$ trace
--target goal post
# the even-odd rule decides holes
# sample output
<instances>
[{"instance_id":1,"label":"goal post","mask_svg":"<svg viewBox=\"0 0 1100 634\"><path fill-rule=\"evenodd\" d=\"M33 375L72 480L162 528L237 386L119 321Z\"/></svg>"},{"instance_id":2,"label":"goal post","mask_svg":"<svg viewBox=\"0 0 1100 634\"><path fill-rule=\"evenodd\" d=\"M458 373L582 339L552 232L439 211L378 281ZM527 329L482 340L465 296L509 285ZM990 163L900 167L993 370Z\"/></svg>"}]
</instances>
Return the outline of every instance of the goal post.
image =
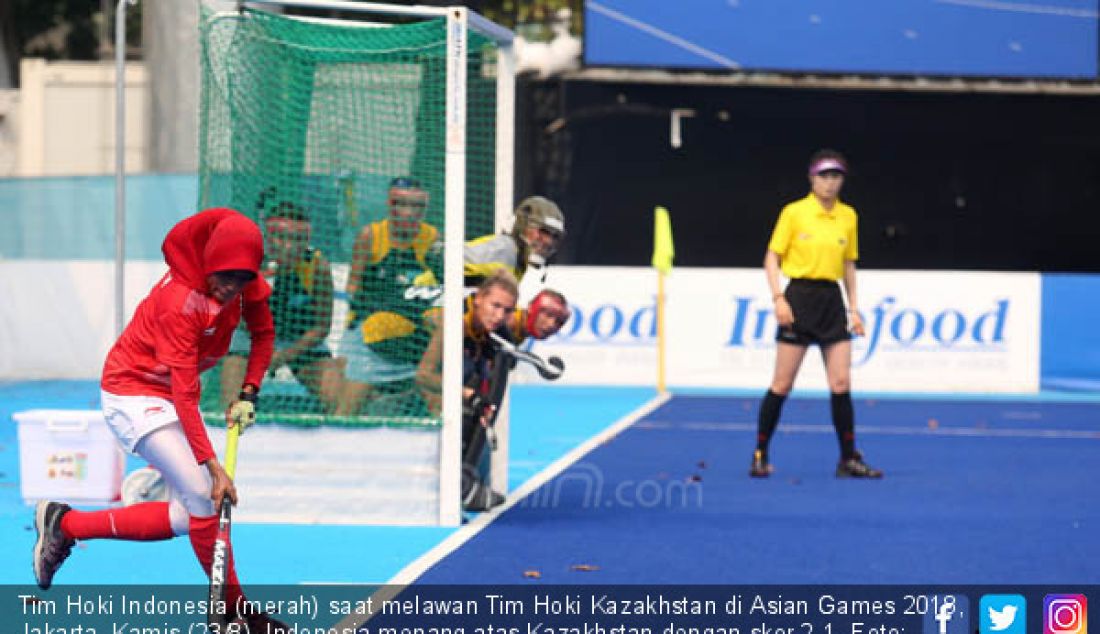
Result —
<instances>
[{"instance_id":1,"label":"goal post","mask_svg":"<svg viewBox=\"0 0 1100 634\"><path fill-rule=\"evenodd\" d=\"M512 213L514 65L510 31L463 7L427 7L333 0L259 0L232 12L204 11L200 24L202 80L200 124L199 208L229 206L252 216L264 231L269 253L264 273L277 289L270 302L276 322L276 361L262 388L261 424L409 429L438 434L438 511L431 523L458 525L460 518L461 377L462 373L463 242L496 231ZM218 412L239 374L249 341L241 330L224 362L204 379L204 411ZM441 406L426 394L415 373L437 322L442 324ZM506 477L506 455L493 456L495 477ZM345 19L315 17L318 10L341 11Z\"/></svg>"}]
</instances>

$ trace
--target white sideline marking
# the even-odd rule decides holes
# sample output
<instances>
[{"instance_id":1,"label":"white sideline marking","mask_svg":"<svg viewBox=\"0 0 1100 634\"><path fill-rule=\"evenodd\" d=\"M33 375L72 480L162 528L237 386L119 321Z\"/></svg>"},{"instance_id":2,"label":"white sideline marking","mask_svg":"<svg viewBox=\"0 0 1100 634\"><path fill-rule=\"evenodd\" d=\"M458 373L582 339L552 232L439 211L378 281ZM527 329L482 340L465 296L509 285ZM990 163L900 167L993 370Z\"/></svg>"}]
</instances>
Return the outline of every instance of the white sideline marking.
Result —
<instances>
[{"instance_id":1,"label":"white sideline marking","mask_svg":"<svg viewBox=\"0 0 1100 634\"><path fill-rule=\"evenodd\" d=\"M938 3L955 5L975 8L1024 13L1053 15L1079 18L1096 19L1100 16L1100 12L1093 10L1026 3L991 0L934 0Z\"/></svg>"},{"instance_id":2,"label":"white sideline marking","mask_svg":"<svg viewBox=\"0 0 1100 634\"><path fill-rule=\"evenodd\" d=\"M1100 440L1100 430L1014 429L998 429L971 427L940 427L934 428L915 426L904 426L891 427L868 425L859 425L858 430L860 434L975 437L1006 438L1030 438L1083 439ZM651 421L639 426L640 429L680 429L704 431L757 431L757 424L744 422L726 423L705 421L689 423L674 423L662 421ZM776 432L824 433L831 434L835 431L833 425L819 424L781 424Z\"/></svg>"},{"instance_id":3,"label":"white sideline marking","mask_svg":"<svg viewBox=\"0 0 1100 634\"><path fill-rule=\"evenodd\" d=\"M595 1L588 0L587 7L607 17L617 21L709 60L729 69L737 70L742 67L739 63L727 57L699 46L687 40L614 10Z\"/></svg>"},{"instance_id":4,"label":"white sideline marking","mask_svg":"<svg viewBox=\"0 0 1100 634\"><path fill-rule=\"evenodd\" d=\"M394 596L404 586L412 583L431 567L472 538L503 513L574 464L594 449L620 433L671 399L671 392L657 396L569 452L529 479L515 491L509 493L504 504L490 511L481 513L474 519L454 532L430 550L409 564L390 579L381 590L371 595L378 603ZM334 627L356 629L369 619L369 615L350 616Z\"/></svg>"},{"instance_id":5,"label":"white sideline marking","mask_svg":"<svg viewBox=\"0 0 1100 634\"><path fill-rule=\"evenodd\" d=\"M569 452L528 480L516 490L508 494L506 502L492 511L483 513L448 537L435 547L397 573L387 584L393 585L410 585L430 567L474 536L504 512L517 504L523 499L574 464L591 451L650 413L669 400L672 394L659 395Z\"/></svg>"}]
</instances>

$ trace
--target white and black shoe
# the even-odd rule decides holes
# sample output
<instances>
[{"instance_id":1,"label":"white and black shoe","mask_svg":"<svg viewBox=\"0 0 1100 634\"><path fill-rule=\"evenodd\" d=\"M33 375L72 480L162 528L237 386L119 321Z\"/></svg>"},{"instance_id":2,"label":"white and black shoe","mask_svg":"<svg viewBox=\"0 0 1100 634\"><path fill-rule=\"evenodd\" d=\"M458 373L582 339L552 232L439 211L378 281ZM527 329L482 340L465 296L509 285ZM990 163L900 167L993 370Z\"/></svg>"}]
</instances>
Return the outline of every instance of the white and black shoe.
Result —
<instances>
[{"instance_id":1,"label":"white and black shoe","mask_svg":"<svg viewBox=\"0 0 1100 634\"><path fill-rule=\"evenodd\" d=\"M884 474L882 470L874 468L864 462L862 454L857 450L853 456L847 459L842 458L837 467L836 472L836 477L841 478L855 478L878 479L883 478Z\"/></svg>"},{"instance_id":2,"label":"white and black shoe","mask_svg":"<svg viewBox=\"0 0 1100 634\"><path fill-rule=\"evenodd\" d=\"M64 536L61 527L61 518L72 509L66 504L41 500L35 507L35 526L37 537L33 552L33 570L38 586L44 590L50 588L55 573L69 556L76 540Z\"/></svg>"},{"instance_id":3,"label":"white and black shoe","mask_svg":"<svg viewBox=\"0 0 1100 634\"><path fill-rule=\"evenodd\" d=\"M479 479L475 478L464 478L462 487L463 499L463 509L472 512L480 512L489 510L504 503L506 499L505 496L493 490Z\"/></svg>"}]
</instances>

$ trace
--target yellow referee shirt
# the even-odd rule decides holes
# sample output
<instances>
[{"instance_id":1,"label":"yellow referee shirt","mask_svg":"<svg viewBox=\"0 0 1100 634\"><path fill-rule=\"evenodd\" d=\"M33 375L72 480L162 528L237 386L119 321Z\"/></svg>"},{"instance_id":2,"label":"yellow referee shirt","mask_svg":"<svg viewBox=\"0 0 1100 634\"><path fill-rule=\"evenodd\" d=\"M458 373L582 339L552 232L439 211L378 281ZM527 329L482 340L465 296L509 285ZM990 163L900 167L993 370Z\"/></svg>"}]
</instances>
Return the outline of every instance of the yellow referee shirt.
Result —
<instances>
[{"instance_id":1,"label":"yellow referee shirt","mask_svg":"<svg viewBox=\"0 0 1100 634\"><path fill-rule=\"evenodd\" d=\"M767 249L780 254L782 271L790 279L804 279L840 280L844 274L844 265L846 260L858 261L857 215L854 209L838 200L830 212L824 209L812 193L803 198L787 205L783 208Z\"/></svg>"}]
</instances>

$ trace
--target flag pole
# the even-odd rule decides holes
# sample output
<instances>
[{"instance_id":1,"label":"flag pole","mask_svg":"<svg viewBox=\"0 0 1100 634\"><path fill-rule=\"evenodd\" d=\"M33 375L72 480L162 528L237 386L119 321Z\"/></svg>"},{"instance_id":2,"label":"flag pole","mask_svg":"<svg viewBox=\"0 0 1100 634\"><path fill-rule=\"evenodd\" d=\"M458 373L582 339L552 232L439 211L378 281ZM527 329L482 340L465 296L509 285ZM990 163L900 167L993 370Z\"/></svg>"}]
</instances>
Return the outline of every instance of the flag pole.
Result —
<instances>
[{"instance_id":1,"label":"flag pole","mask_svg":"<svg viewBox=\"0 0 1100 634\"><path fill-rule=\"evenodd\" d=\"M667 327L665 306L666 302L666 292L665 288L666 276L671 269L674 256L674 249L669 212L666 208L659 206L655 208L654 250L652 264L657 271L656 317L657 335L657 390L659 394L667 393L666 372L666 351Z\"/></svg>"},{"instance_id":2,"label":"flag pole","mask_svg":"<svg viewBox=\"0 0 1100 634\"><path fill-rule=\"evenodd\" d=\"M665 300L665 280L666 274L662 271L658 270L656 306L657 334L657 390L660 395L666 393L666 362L665 358L666 350Z\"/></svg>"}]
</instances>

